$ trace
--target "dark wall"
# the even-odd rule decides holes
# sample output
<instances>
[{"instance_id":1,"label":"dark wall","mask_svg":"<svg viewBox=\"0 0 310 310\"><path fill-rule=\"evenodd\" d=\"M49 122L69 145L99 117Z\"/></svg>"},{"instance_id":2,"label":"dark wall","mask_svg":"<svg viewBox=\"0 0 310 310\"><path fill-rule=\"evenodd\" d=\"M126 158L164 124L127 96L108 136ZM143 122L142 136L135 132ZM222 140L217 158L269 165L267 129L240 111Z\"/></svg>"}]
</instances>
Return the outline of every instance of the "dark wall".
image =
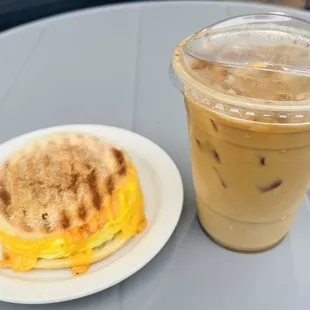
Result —
<instances>
[{"instance_id":1,"label":"dark wall","mask_svg":"<svg viewBox=\"0 0 310 310\"><path fill-rule=\"evenodd\" d=\"M70 11L83 8L101 5L125 2L144 1L142 0L0 0L0 31L28 22L41 18L64 12ZM310 10L310 0L302 0L306 9ZM282 1L278 1L270 0L271 3L282 3ZM293 3L296 0L289 0ZM143 0L147 2L151 0ZM262 1L266 4L266 0ZM260 0L255 1L260 3Z\"/></svg>"},{"instance_id":2,"label":"dark wall","mask_svg":"<svg viewBox=\"0 0 310 310\"><path fill-rule=\"evenodd\" d=\"M28 22L41 18L68 11L94 6L124 2L131 2L124 0L65 0L0 0L0 31Z\"/></svg>"}]
</instances>

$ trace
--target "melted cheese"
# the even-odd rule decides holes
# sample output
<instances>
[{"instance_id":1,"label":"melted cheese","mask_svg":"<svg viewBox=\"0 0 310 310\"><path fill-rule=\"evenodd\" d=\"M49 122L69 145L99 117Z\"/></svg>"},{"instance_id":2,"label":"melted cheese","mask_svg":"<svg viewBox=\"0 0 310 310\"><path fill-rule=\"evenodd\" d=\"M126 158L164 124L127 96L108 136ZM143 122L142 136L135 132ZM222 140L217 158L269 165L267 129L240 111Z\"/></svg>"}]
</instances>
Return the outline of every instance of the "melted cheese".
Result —
<instances>
[{"instance_id":1,"label":"melted cheese","mask_svg":"<svg viewBox=\"0 0 310 310\"><path fill-rule=\"evenodd\" d=\"M111 199L107 199L101 213L92 218L86 225L89 230L98 230L95 233L89 236L85 234L85 229L73 229L69 232L60 236L48 236L39 240L25 239L15 236L9 235L0 231L0 240L3 250L2 267L9 267L16 271L26 271L35 267L38 259L55 259L69 257L73 269L73 273L76 274L87 271L88 267L92 260L94 249L109 241L118 233L122 236L127 238L132 236L143 230L146 224L143 207L143 197L137 174L135 169L132 165L128 170L128 173L121 183L120 187L115 190ZM104 221L104 225L100 230L96 228Z\"/></svg>"}]
</instances>

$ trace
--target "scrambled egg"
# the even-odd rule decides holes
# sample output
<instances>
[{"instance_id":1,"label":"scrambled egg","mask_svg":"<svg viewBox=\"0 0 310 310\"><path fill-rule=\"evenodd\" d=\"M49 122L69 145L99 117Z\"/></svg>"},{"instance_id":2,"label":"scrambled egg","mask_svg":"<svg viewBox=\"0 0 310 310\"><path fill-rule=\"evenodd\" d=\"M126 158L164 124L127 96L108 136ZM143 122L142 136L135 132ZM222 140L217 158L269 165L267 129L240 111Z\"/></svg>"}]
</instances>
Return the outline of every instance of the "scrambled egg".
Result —
<instances>
[{"instance_id":1,"label":"scrambled egg","mask_svg":"<svg viewBox=\"0 0 310 310\"><path fill-rule=\"evenodd\" d=\"M103 227L95 233L87 238L80 238L80 235L74 235L48 236L39 240L24 239L16 236L12 236L0 231L0 240L3 248L2 267L11 267L14 271L26 271L35 267L38 259L55 259L68 257L71 261L72 267L80 267L85 272L91 262L94 249L111 240L118 233L122 236L128 238L140 232L146 226L146 220L144 216L143 203L143 196L136 171L134 167L130 166L127 174L122 181L120 186L113 194L109 204L104 206L103 209L107 214L107 219ZM113 210L112 204L116 205L118 210L117 215Z\"/></svg>"}]
</instances>

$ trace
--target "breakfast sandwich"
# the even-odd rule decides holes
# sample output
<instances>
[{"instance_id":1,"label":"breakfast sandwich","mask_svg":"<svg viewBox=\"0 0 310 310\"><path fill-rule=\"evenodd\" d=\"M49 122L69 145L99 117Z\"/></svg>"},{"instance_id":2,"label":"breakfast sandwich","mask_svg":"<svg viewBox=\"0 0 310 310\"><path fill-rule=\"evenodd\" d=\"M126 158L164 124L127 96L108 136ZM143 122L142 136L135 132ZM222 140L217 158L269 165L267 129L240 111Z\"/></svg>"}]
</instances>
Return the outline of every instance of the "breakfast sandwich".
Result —
<instances>
[{"instance_id":1,"label":"breakfast sandwich","mask_svg":"<svg viewBox=\"0 0 310 310\"><path fill-rule=\"evenodd\" d=\"M2 252L1 268L10 268L16 271L26 271L36 268L46 269L61 268L71 268L74 275L87 272L89 265L106 257L119 249L132 237L143 230L146 225L143 202L143 196L135 166L126 151L96 136L83 132L56 132L31 139L23 146L4 159L0 165L0 240Z\"/></svg>"}]
</instances>

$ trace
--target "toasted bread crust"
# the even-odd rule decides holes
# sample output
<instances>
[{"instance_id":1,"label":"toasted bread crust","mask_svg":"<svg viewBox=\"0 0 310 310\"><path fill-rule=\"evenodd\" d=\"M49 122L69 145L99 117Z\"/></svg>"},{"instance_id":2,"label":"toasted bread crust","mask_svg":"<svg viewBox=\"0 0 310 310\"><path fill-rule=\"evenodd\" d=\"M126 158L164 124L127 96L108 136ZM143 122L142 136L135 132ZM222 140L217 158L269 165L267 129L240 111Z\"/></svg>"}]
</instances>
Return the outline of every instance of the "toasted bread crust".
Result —
<instances>
[{"instance_id":1,"label":"toasted bread crust","mask_svg":"<svg viewBox=\"0 0 310 310\"><path fill-rule=\"evenodd\" d=\"M81 260L80 264L72 263L72 260L68 257L61 258L57 259L39 259L36 264L33 268L38 269L50 269L71 268L74 274L86 272L89 266L90 265L105 258L109 256L121 248L131 237L129 236L125 237L118 233L108 242L106 242L99 247L95 248L92 253L90 257L86 255L85 261ZM9 253L4 253L5 261L0 262L1 268L7 268L10 264L11 257Z\"/></svg>"},{"instance_id":2,"label":"toasted bread crust","mask_svg":"<svg viewBox=\"0 0 310 310\"><path fill-rule=\"evenodd\" d=\"M5 222L22 234L33 235L44 235L54 233L61 233L71 228L79 227L86 223L93 215L102 210L105 201L112 193L127 172L128 165L131 161L125 151L95 136L82 132L57 132L33 139L9 156L0 166L0 221Z\"/></svg>"},{"instance_id":3,"label":"toasted bread crust","mask_svg":"<svg viewBox=\"0 0 310 310\"><path fill-rule=\"evenodd\" d=\"M127 243L131 237L124 237L116 236L113 240L102 247L93 250L93 256L89 264L92 264L97 262L111 255L117 251ZM37 269L50 269L71 268L72 264L69 258L62 258L60 259L41 259L39 260L34 268Z\"/></svg>"}]
</instances>

